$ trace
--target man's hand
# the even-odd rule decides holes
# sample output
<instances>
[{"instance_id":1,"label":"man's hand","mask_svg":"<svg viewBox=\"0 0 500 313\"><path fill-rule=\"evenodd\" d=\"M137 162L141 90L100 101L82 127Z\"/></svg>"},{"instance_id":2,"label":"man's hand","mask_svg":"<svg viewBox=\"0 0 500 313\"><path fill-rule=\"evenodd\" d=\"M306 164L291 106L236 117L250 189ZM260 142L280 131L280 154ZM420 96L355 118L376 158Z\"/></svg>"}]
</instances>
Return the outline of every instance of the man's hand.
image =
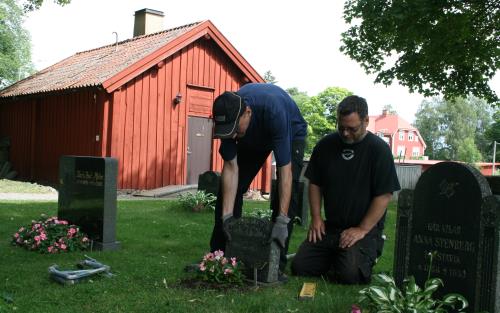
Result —
<instances>
[{"instance_id":1,"label":"man's hand","mask_svg":"<svg viewBox=\"0 0 500 313\"><path fill-rule=\"evenodd\" d=\"M271 235L270 240L276 240L279 245L283 248L285 247L285 243L286 239L288 236L288 231L287 226L290 221L290 218L286 216L281 213L276 219L276 220L273 226Z\"/></svg>"},{"instance_id":2,"label":"man's hand","mask_svg":"<svg viewBox=\"0 0 500 313\"><path fill-rule=\"evenodd\" d=\"M228 230L228 226L230 223L234 218L232 213L228 213L228 214L223 215L222 219L223 225L223 230L225 237L227 241L231 241L231 236Z\"/></svg>"},{"instance_id":3,"label":"man's hand","mask_svg":"<svg viewBox=\"0 0 500 313\"><path fill-rule=\"evenodd\" d=\"M319 218L313 218L312 222L310 225L308 233L308 238L309 242L311 242L315 243L322 240L324 235L326 234L325 230L325 226L324 222L321 217Z\"/></svg>"},{"instance_id":4,"label":"man's hand","mask_svg":"<svg viewBox=\"0 0 500 313\"><path fill-rule=\"evenodd\" d=\"M339 243L339 247L343 249L352 247L355 243L364 238L364 237L369 232L359 227L352 227L345 230L341 233Z\"/></svg>"}]
</instances>

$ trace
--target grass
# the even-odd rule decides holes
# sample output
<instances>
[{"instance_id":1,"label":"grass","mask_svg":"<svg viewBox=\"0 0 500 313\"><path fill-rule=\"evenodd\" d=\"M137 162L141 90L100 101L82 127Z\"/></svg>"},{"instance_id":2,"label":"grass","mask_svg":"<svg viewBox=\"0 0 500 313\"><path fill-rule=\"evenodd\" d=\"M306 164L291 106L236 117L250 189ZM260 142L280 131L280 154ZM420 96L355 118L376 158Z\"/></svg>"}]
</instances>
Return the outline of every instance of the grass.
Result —
<instances>
[{"instance_id":1,"label":"grass","mask_svg":"<svg viewBox=\"0 0 500 313\"><path fill-rule=\"evenodd\" d=\"M17 181L4 179L0 179L0 193L39 193L41 194L46 193L50 193L55 192L53 188L33 183Z\"/></svg>"},{"instance_id":2,"label":"grass","mask_svg":"<svg viewBox=\"0 0 500 313\"><path fill-rule=\"evenodd\" d=\"M0 312L143 312L348 312L352 303L357 302L358 292L363 286L342 286L311 278L291 277L287 284L271 288L261 288L244 292L238 291L222 292L218 291L185 289L177 285L180 280L189 276L183 270L184 266L200 259L207 250L213 222L213 212L192 213L181 209L177 202L172 200L155 201L118 201L117 239L121 242L121 250L115 251L43 255L10 245L11 235L20 227L43 214L56 215L57 202L0 202ZM62 286L49 279L47 270L50 265L57 264L63 269L73 268L77 262L84 258L84 253L110 266L116 276L112 278L98 277L74 286ZM394 247L395 205L391 204L386 225L387 243L382 257L374 272L391 271ZM303 282L317 282L316 298L312 301L298 301L297 296ZM294 252L305 237L306 231L303 227L297 226L292 237L290 252ZM244 208L268 208L269 202L247 201ZM12 298L13 303L7 305L5 300Z\"/></svg>"}]
</instances>

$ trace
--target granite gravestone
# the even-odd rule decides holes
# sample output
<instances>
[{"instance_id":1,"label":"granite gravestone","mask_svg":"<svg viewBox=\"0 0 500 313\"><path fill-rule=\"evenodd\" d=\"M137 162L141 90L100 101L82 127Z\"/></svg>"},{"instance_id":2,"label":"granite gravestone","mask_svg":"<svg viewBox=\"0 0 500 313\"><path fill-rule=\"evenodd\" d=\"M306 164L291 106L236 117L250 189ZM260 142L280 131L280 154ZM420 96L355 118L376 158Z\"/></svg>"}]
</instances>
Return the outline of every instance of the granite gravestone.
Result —
<instances>
[{"instance_id":1,"label":"granite gravestone","mask_svg":"<svg viewBox=\"0 0 500 313\"><path fill-rule=\"evenodd\" d=\"M111 158L72 156L62 156L60 160L59 171L60 186L58 204L58 218L69 220L72 224L79 225L92 241L93 249L102 250L114 250L119 248L119 244L115 239L116 215L117 183L117 159Z\"/></svg>"},{"instance_id":2,"label":"granite gravestone","mask_svg":"<svg viewBox=\"0 0 500 313\"><path fill-rule=\"evenodd\" d=\"M257 281L265 283L274 283L278 281L278 277L280 256L280 249L276 242L269 242L269 240L272 228L272 224L268 219L251 217L240 217L242 218L232 220L228 226L228 231L231 236L231 240L227 242L225 254L230 257L235 257L244 264L244 275L249 279L254 279L254 269L257 269Z\"/></svg>"},{"instance_id":3,"label":"granite gravestone","mask_svg":"<svg viewBox=\"0 0 500 313\"><path fill-rule=\"evenodd\" d=\"M438 277L444 280L444 287L440 288L436 295L441 296L448 293L460 293L470 302L467 312L486 311L500 313L499 240L499 200L493 195L486 179L472 166L451 162L442 162L431 167L421 175L414 190L403 190L399 196L398 206L394 272L396 283L401 286L403 279L410 275L415 276L416 282L422 287L427 277L429 266L428 254L436 251L431 270L431 277Z\"/></svg>"},{"instance_id":4,"label":"granite gravestone","mask_svg":"<svg viewBox=\"0 0 500 313\"><path fill-rule=\"evenodd\" d=\"M215 196L217 196L219 191L221 178L219 172L211 171L207 171L199 175L198 184L198 190L201 191L205 191L205 193L210 193L214 195Z\"/></svg>"}]
</instances>

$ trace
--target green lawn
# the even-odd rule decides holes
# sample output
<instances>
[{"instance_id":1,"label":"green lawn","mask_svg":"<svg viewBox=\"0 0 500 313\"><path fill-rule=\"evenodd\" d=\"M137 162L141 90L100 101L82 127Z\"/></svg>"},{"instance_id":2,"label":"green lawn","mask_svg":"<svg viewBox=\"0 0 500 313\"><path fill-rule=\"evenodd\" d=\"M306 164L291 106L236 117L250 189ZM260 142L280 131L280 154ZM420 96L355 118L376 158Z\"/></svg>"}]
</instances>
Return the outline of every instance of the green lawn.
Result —
<instances>
[{"instance_id":1,"label":"green lawn","mask_svg":"<svg viewBox=\"0 0 500 313\"><path fill-rule=\"evenodd\" d=\"M206 290L192 290L179 287L178 282L189 275L183 272L184 265L200 259L207 250L212 227L213 212L192 213L182 210L176 201L168 200L158 201L118 201L118 212L117 236L122 246L121 250L110 252L93 252L43 255L10 245L11 235L20 227L39 217L43 213L54 216L57 212L57 202L0 202L0 312L142 312L326 312L330 313L349 312L352 303L356 302L358 290L363 286L340 286L317 279L292 277L286 285L243 292L233 291L225 292ZM57 264L62 268L73 268L76 263L84 258L84 253L110 266L116 276L112 278L99 277L73 286L62 286L49 279L47 270L50 265ZM386 226L387 241L384 254L375 271L392 271L395 221L395 205L391 203ZM312 301L298 301L297 296L303 282L317 282L316 298ZM290 252L295 252L306 233L304 228L297 226L293 234ZM246 208L268 207L268 202L249 202L244 203ZM5 304L4 298L13 298L13 304Z\"/></svg>"}]
</instances>

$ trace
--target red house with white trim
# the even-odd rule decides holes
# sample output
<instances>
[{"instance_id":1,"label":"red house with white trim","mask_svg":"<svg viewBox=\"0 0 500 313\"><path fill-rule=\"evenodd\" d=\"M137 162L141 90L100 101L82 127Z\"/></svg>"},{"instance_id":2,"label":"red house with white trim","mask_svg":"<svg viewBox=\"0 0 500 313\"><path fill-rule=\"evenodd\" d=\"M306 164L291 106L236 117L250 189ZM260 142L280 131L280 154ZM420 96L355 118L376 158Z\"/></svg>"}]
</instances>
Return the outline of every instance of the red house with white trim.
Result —
<instances>
[{"instance_id":1,"label":"red house with white trim","mask_svg":"<svg viewBox=\"0 0 500 313\"><path fill-rule=\"evenodd\" d=\"M10 160L22 180L57 182L60 155L78 155L118 158L118 189L150 189L170 185L196 184L199 173L209 170L221 171L223 161L218 153L219 140L212 140L212 121L210 117L213 100L224 91L235 90L248 82L265 82L255 70L213 24L208 20L166 30L139 34L133 38L73 55L43 70L0 91L0 136L7 136L11 138ZM271 162L270 158L249 188L270 192ZM152 19L156 22L163 12L145 9L136 12L135 23L146 23ZM146 24L135 29L151 30Z\"/></svg>"},{"instance_id":2,"label":"red house with white trim","mask_svg":"<svg viewBox=\"0 0 500 313\"><path fill-rule=\"evenodd\" d=\"M425 153L426 145L417 128L413 127L412 125L396 114L390 114L387 110L383 110L382 115L373 116L369 116L369 121L368 130L382 138L382 139L388 143L394 156L408 159L422 157Z\"/></svg>"}]
</instances>

